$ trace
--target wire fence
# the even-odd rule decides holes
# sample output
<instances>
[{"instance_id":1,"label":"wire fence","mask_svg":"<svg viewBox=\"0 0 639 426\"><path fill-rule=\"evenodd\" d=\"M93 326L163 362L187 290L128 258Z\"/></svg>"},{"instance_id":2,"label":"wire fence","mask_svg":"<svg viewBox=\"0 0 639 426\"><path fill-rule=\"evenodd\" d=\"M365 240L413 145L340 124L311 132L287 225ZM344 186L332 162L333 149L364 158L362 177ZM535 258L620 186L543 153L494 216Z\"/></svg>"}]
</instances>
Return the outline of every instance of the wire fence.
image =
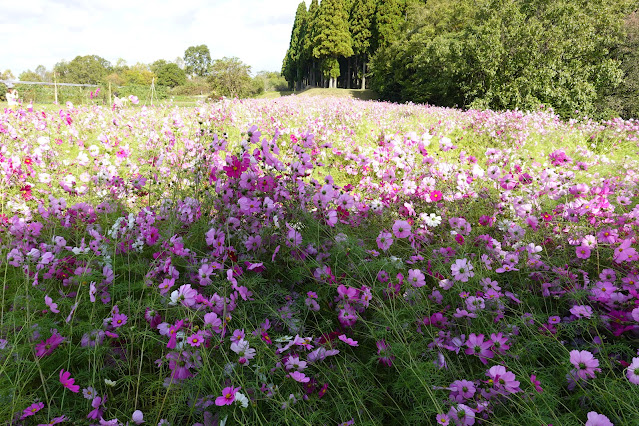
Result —
<instances>
[{"instance_id":1,"label":"wire fence","mask_svg":"<svg viewBox=\"0 0 639 426\"><path fill-rule=\"evenodd\" d=\"M25 104L31 103L36 104L53 104L56 99L56 89L57 91L57 103L62 104L69 102L77 105L88 104L92 104L105 105L109 104L109 89L108 85L91 85L64 83L29 82L11 81L0 81L0 83L8 84L17 90L19 99ZM111 87L111 96L125 97L132 95L137 96L141 101L162 100L168 97L167 89L161 86L156 86L129 85L129 86Z\"/></svg>"}]
</instances>

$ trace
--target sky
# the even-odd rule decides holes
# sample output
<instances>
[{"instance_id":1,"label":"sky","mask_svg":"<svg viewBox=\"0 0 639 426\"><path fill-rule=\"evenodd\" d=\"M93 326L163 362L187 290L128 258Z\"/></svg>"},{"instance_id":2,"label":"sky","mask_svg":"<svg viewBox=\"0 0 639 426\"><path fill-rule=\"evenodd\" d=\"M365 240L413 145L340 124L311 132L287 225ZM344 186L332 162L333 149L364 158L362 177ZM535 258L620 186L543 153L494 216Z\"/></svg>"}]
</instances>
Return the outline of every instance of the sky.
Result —
<instances>
[{"instance_id":1,"label":"sky","mask_svg":"<svg viewBox=\"0 0 639 426\"><path fill-rule=\"evenodd\" d=\"M75 0L0 0L0 71L10 69L17 78L21 72L43 65L49 70L60 60L70 61L77 56L98 55L115 64L120 57L130 66L138 62L151 63L159 59L171 61L183 56L188 47L204 44L208 46L212 59L235 56L250 66L253 74L259 71L279 71L288 46L296 9L301 0Z\"/></svg>"}]
</instances>

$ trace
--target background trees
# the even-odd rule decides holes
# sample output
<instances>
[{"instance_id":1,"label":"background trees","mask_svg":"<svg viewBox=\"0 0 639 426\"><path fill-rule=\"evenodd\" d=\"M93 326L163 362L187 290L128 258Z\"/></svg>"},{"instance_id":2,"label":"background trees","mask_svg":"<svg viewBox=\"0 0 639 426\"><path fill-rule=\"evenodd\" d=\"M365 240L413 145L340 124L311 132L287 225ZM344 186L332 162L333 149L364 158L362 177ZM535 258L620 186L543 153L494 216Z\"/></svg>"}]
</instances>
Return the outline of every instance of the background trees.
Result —
<instances>
[{"instance_id":1,"label":"background trees","mask_svg":"<svg viewBox=\"0 0 639 426\"><path fill-rule=\"evenodd\" d=\"M541 105L551 107L563 117L582 115L600 117L618 114L628 117L639 113L639 27L635 1L571 0L351 0L313 0L307 12L304 2L298 6L289 49L283 63L283 75L294 88L302 84L327 87L366 87L366 75L371 75L370 86L386 100L424 102L447 106L505 109L536 109ZM370 70L365 66L370 57Z\"/></svg>"},{"instance_id":2,"label":"background trees","mask_svg":"<svg viewBox=\"0 0 639 426\"><path fill-rule=\"evenodd\" d=\"M211 64L211 58L209 48L205 45L200 45L196 46L191 46L185 50L184 56L185 70L187 74L201 77L207 75Z\"/></svg>"},{"instance_id":3,"label":"background trees","mask_svg":"<svg viewBox=\"0 0 639 426\"><path fill-rule=\"evenodd\" d=\"M242 62L237 57L225 58L215 60L210 69L208 80L216 94L229 97L244 97L248 96L252 93L254 88L252 79L250 75L250 67ZM255 89L259 92L259 86Z\"/></svg>"}]
</instances>

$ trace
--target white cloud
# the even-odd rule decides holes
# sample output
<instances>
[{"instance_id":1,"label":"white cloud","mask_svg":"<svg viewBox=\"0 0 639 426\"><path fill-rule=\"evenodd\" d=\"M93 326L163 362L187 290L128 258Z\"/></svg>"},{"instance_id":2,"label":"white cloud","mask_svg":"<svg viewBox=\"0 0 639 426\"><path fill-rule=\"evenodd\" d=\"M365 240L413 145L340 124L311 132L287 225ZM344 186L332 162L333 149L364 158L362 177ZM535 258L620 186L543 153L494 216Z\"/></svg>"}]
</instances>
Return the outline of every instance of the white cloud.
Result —
<instances>
[{"instance_id":1,"label":"white cloud","mask_svg":"<svg viewBox=\"0 0 639 426\"><path fill-rule=\"evenodd\" d=\"M279 71L288 45L295 13L300 0L261 1L257 0L238 1L226 0L155 0L151 2L139 0L30 0L26 1L0 0L0 69L11 69L16 76L28 69L34 70L40 64L50 69L61 60L70 60L79 55L96 54L114 63L119 57L131 64L138 62L149 63L159 59L176 60L190 46L205 44L209 47L213 59L234 55L251 66L253 71L268 70Z\"/></svg>"}]
</instances>

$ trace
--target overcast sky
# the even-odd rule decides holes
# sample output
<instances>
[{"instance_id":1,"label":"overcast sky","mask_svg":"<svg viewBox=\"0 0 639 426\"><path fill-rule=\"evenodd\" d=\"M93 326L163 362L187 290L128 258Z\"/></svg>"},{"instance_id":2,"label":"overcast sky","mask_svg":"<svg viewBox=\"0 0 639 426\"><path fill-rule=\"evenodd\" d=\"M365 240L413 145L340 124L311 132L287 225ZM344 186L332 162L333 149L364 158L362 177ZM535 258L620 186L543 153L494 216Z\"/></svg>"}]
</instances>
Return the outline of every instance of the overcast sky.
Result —
<instances>
[{"instance_id":1,"label":"overcast sky","mask_svg":"<svg viewBox=\"0 0 639 426\"><path fill-rule=\"evenodd\" d=\"M263 70L280 71L283 58L287 50L296 9L301 0L56 0L0 0L0 71L10 69L16 77L23 71L43 65L49 70L62 59L69 61L79 55L99 55L114 64L121 57L131 66L137 62L150 63L158 59L173 61L178 57L182 57L189 46L205 44L209 47L212 59L235 56L251 67L253 73Z\"/></svg>"}]
</instances>

